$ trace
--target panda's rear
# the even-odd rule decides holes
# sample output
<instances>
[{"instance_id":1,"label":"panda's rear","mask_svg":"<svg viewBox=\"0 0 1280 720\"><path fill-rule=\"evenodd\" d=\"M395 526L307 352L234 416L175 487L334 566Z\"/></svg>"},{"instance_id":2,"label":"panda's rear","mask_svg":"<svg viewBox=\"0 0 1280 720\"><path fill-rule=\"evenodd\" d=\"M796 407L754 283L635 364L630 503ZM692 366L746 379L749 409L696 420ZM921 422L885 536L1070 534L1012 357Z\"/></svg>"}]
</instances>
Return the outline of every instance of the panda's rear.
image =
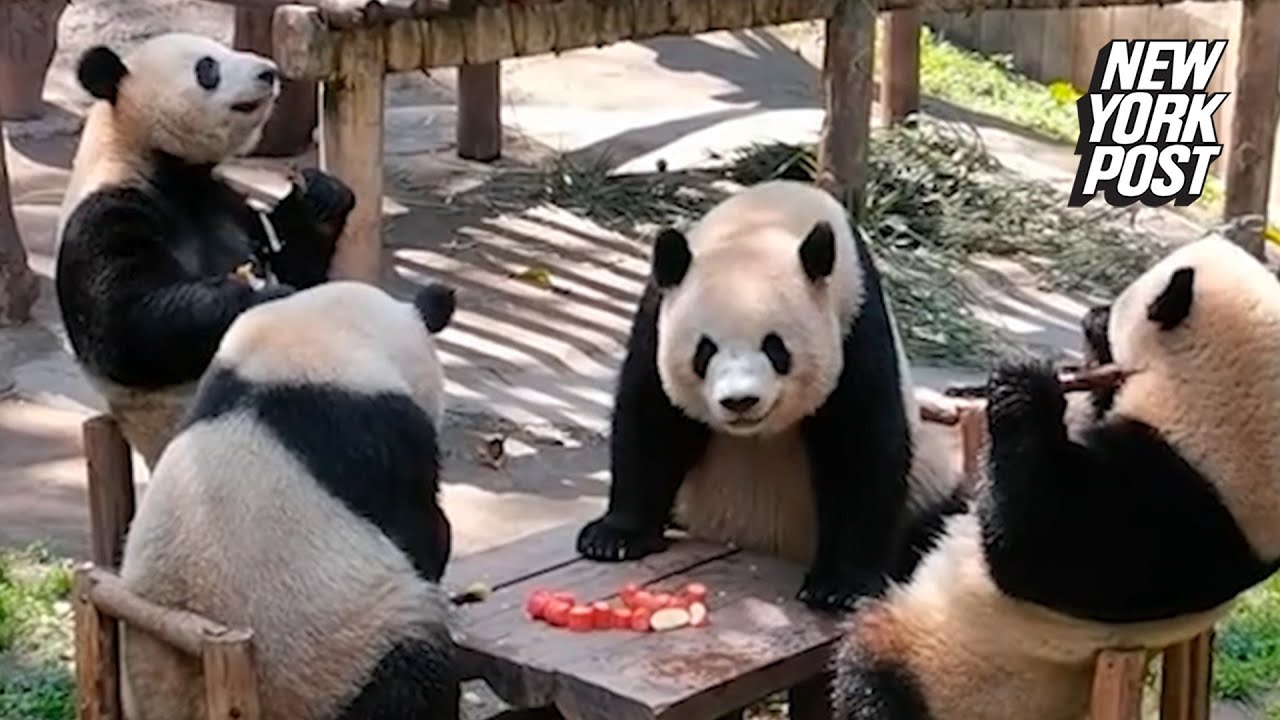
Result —
<instances>
[{"instance_id":1,"label":"panda's rear","mask_svg":"<svg viewBox=\"0 0 1280 720\"><path fill-rule=\"evenodd\" d=\"M417 306L396 302L371 286L335 282L250 311L229 331L213 367L204 377L186 423L162 455L131 529L121 573L131 590L159 604L191 610L223 624L252 630L264 719L330 720L371 716L381 708L438 717L453 717L457 692L447 620L449 604L438 584L450 551L448 523L438 505L438 427L442 384L432 336L452 313L452 297L436 285L421 292ZM126 689L131 720L182 720L204 718L197 662L177 656L141 633L125 634Z\"/></svg>"}]
</instances>

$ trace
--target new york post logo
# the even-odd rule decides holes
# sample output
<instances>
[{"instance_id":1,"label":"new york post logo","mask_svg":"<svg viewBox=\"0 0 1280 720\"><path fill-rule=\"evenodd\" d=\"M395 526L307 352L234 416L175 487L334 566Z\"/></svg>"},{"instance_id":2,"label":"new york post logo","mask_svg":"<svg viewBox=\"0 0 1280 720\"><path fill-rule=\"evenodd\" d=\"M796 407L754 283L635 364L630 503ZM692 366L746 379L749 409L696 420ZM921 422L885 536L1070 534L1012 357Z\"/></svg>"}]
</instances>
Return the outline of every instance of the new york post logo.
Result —
<instances>
[{"instance_id":1,"label":"new york post logo","mask_svg":"<svg viewBox=\"0 0 1280 720\"><path fill-rule=\"evenodd\" d=\"M1114 40L1099 51L1089 91L1077 101L1080 135L1074 152L1081 157L1068 206L1082 207L1101 191L1110 206L1125 207L1139 201L1152 208L1173 201L1176 206L1187 206L1202 194L1211 163L1220 156L1223 147L1217 137L1213 116L1229 93L1208 93L1207 87L1226 47L1226 40Z\"/></svg>"}]
</instances>

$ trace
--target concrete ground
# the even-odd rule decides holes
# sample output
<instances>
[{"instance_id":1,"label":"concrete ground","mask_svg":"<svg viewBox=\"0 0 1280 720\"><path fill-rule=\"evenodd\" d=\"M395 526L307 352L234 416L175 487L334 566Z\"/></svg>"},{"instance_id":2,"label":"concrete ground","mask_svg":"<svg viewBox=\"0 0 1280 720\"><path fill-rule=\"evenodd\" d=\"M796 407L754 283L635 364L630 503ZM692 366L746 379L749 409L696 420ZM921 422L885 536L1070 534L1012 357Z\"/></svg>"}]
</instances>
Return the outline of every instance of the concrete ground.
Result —
<instances>
[{"instance_id":1,"label":"concrete ground","mask_svg":"<svg viewBox=\"0 0 1280 720\"><path fill-rule=\"evenodd\" d=\"M453 72L396 76L388 96L386 251L390 289L430 275L459 287L460 312L442 338L453 408L445 434L447 482L444 493L459 552L468 552L565 521L586 519L601 510L607 491L606 431L612 383L634 302L648 269L645 242L613 233L557 208L509 203L504 172L567 151L586 155L604 152L623 169L652 169L659 157L675 168L703 162L709 151L728 151L756 140L814 138L821 120L817 67L822 50L815 26L792 26L776 31L718 33L690 39L667 39L505 63L503 73L506 158L491 166L468 163L454 156ZM231 16L224 6L188 0L77 0L61 21L59 51L46 89L50 110L42 120L6 125L19 225L45 286L34 323L0 332L0 336L0 546L44 541L57 551L82 556L88 547L79 424L102 406L69 357L50 282L55 251L50 238L86 98L73 82L74 61L87 46L105 41L120 49L157 31L186 30L230 40ZM1075 324L1083 302L1037 291L1027 274L1005 266L987 295L991 317L1031 346L1077 348ZM995 121L970 117L993 152L1013 168L1065 186L1077 163L1069 149L1031 139ZM1189 237L1199 231L1170 212L1142 210L1144 220L1170 236ZM947 368L919 368L917 380L935 387L964 376ZM493 468L479 448L494 434L506 437L504 462ZM511 277L531 267L546 267L554 280L550 290ZM957 117L956 109L933 102L929 111ZM239 164L249 171L279 163L253 160Z\"/></svg>"}]
</instances>

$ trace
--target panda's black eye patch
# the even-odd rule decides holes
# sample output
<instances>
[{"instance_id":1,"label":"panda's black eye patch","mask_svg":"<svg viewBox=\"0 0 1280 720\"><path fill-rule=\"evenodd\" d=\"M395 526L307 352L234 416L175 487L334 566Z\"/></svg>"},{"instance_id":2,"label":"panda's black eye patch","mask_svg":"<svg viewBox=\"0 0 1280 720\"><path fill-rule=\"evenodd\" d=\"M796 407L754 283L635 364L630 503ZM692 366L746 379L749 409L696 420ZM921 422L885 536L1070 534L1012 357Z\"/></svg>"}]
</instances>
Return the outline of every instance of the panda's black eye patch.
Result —
<instances>
[{"instance_id":1,"label":"panda's black eye patch","mask_svg":"<svg viewBox=\"0 0 1280 720\"><path fill-rule=\"evenodd\" d=\"M211 91L217 88L220 83L220 67L217 61L210 57L204 57L196 63L195 72L198 84L207 91Z\"/></svg>"},{"instance_id":2,"label":"panda's black eye patch","mask_svg":"<svg viewBox=\"0 0 1280 720\"><path fill-rule=\"evenodd\" d=\"M761 348L770 361L775 371L780 375L788 374L792 365L792 356L781 337L775 333L769 333L762 342Z\"/></svg>"},{"instance_id":3,"label":"panda's black eye patch","mask_svg":"<svg viewBox=\"0 0 1280 720\"><path fill-rule=\"evenodd\" d=\"M695 351L693 361L693 368L696 375L700 378L705 378L709 364L711 360L718 350L718 346L705 335L700 339Z\"/></svg>"}]
</instances>

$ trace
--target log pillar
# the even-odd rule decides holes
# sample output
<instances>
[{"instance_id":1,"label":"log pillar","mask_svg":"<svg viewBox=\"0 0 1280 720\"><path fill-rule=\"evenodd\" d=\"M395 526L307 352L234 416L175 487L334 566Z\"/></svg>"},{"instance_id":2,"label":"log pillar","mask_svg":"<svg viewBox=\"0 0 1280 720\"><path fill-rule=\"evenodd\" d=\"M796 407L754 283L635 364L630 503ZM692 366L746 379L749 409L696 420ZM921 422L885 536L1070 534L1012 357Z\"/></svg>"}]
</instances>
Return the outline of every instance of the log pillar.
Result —
<instances>
[{"instance_id":1,"label":"log pillar","mask_svg":"<svg viewBox=\"0 0 1280 720\"><path fill-rule=\"evenodd\" d=\"M318 101L317 82L284 78L281 82L281 92L272 115L265 126L262 138L254 152L255 155L274 157L297 155L310 148L318 119ZM272 27L273 9L236 7L234 45L236 49L251 51L267 57L274 57Z\"/></svg>"},{"instance_id":2,"label":"log pillar","mask_svg":"<svg viewBox=\"0 0 1280 720\"><path fill-rule=\"evenodd\" d=\"M43 111L42 94L48 69L57 47L57 24L67 5L67 0L4 0L0 5L0 110L0 118L11 120L32 119L40 116Z\"/></svg>"},{"instance_id":3,"label":"log pillar","mask_svg":"<svg viewBox=\"0 0 1280 720\"><path fill-rule=\"evenodd\" d=\"M502 135L500 85L500 62L492 62L476 65L463 65L458 68L458 104L456 137L459 156L465 159L489 162L500 158Z\"/></svg>"},{"instance_id":4,"label":"log pillar","mask_svg":"<svg viewBox=\"0 0 1280 720\"><path fill-rule=\"evenodd\" d=\"M39 295L39 280L28 264L27 254L18 230L12 200L7 172L5 142L0 131L0 327L25 323L30 319L31 309Z\"/></svg>"},{"instance_id":5,"label":"log pillar","mask_svg":"<svg viewBox=\"0 0 1280 720\"><path fill-rule=\"evenodd\" d=\"M888 12L885 16L885 46L882 56L881 89L881 120L886 125L891 125L899 122L919 110L920 102L919 79L919 49L921 25L921 10L917 8Z\"/></svg>"},{"instance_id":6,"label":"log pillar","mask_svg":"<svg viewBox=\"0 0 1280 720\"><path fill-rule=\"evenodd\" d=\"M818 184L846 204L856 216L862 213L867 173L866 169L873 84L876 6L867 0L837 0L833 14L826 20L826 36L822 77L825 100L825 113L818 150Z\"/></svg>"},{"instance_id":7,"label":"log pillar","mask_svg":"<svg viewBox=\"0 0 1280 720\"><path fill-rule=\"evenodd\" d=\"M1280 0L1243 0L1235 93L1237 111L1232 114L1231 129L1232 148L1228 158L1224 219L1229 221L1252 215L1260 216L1264 223L1237 223L1237 227L1230 231L1231 239L1259 259L1264 257L1264 237L1276 127L1277 89L1280 85ZM1244 107L1255 108L1249 112L1238 111Z\"/></svg>"}]
</instances>

